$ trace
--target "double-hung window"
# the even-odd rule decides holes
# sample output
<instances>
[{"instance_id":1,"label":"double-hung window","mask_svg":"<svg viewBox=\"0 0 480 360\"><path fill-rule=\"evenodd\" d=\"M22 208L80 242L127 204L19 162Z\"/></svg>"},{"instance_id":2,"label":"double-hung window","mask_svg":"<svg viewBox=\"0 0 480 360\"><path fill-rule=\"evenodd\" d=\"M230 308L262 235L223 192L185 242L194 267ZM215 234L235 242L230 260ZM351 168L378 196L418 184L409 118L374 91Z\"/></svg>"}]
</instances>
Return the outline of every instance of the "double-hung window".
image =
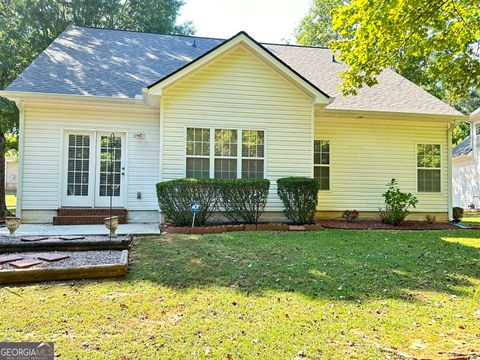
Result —
<instances>
[{"instance_id":1,"label":"double-hung window","mask_svg":"<svg viewBox=\"0 0 480 360\"><path fill-rule=\"evenodd\" d=\"M326 191L330 190L330 140L314 140L314 178L318 181L319 185L319 189L322 191Z\"/></svg>"},{"instance_id":2,"label":"double-hung window","mask_svg":"<svg viewBox=\"0 0 480 360\"><path fill-rule=\"evenodd\" d=\"M242 178L264 178L264 131L248 130L242 130Z\"/></svg>"},{"instance_id":3,"label":"double-hung window","mask_svg":"<svg viewBox=\"0 0 480 360\"><path fill-rule=\"evenodd\" d=\"M441 192L441 146L438 144L417 144L417 192Z\"/></svg>"},{"instance_id":4,"label":"double-hung window","mask_svg":"<svg viewBox=\"0 0 480 360\"><path fill-rule=\"evenodd\" d=\"M237 130L233 130L215 129L215 149L214 172L214 178L220 178L233 179L237 178L237 154L238 150L237 135Z\"/></svg>"},{"instance_id":5,"label":"double-hung window","mask_svg":"<svg viewBox=\"0 0 480 360\"><path fill-rule=\"evenodd\" d=\"M186 178L209 178L210 164L210 129L196 128L187 128L186 147Z\"/></svg>"},{"instance_id":6,"label":"double-hung window","mask_svg":"<svg viewBox=\"0 0 480 360\"><path fill-rule=\"evenodd\" d=\"M261 130L223 129L195 128L187 128L186 145L186 178L223 178L227 179L244 178L264 178L265 150L265 133Z\"/></svg>"}]
</instances>

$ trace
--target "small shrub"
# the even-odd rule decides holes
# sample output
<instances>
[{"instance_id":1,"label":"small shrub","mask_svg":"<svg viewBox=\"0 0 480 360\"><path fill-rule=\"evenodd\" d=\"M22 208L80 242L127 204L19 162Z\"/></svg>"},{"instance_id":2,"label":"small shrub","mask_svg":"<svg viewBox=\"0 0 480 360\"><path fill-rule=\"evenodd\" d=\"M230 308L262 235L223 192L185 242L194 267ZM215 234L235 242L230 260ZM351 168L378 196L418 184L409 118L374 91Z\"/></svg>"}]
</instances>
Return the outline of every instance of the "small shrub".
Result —
<instances>
[{"instance_id":1,"label":"small shrub","mask_svg":"<svg viewBox=\"0 0 480 360\"><path fill-rule=\"evenodd\" d=\"M208 219L216 208L218 200L218 186L213 179L178 179L174 180L161 182L156 185L157 195L159 206L167 221L171 222L177 226L192 226L193 215L190 209L190 205L192 201L199 201L201 205L201 212L195 216L195 225L205 225Z\"/></svg>"},{"instance_id":2,"label":"small shrub","mask_svg":"<svg viewBox=\"0 0 480 360\"><path fill-rule=\"evenodd\" d=\"M464 209L460 207L453 207L453 212L452 217L453 215L453 220L456 222L460 222L462 219L464 215Z\"/></svg>"},{"instance_id":3,"label":"small shrub","mask_svg":"<svg viewBox=\"0 0 480 360\"><path fill-rule=\"evenodd\" d=\"M425 222L430 225L435 223L436 221L436 216L428 214L426 215L425 216Z\"/></svg>"},{"instance_id":4,"label":"small shrub","mask_svg":"<svg viewBox=\"0 0 480 360\"><path fill-rule=\"evenodd\" d=\"M217 181L219 185L220 205L223 209L225 216L230 220L234 222L238 222L250 224L257 224L260 217L264 211L267 201L270 184L269 179L223 179Z\"/></svg>"},{"instance_id":5,"label":"small shrub","mask_svg":"<svg viewBox=\"0 0 480 360\"><path fill-rule=\"evenodd\" d=\"M309 224L313 223L314 217L318 202L318 198L319 184L315 179L302 177L289 177L285 178L277 179L277 192L285 207L284 213L287 218L295 224Z\"/></svg>"},{"instance_id":6,"label":"small shrub","mask_svg":"<svg viewBox=\"0 0 480 360\"><path fill-rule=\"evenodd\" d=\"M403 222L410 212L407 210L411 207L415 208L418 201L414 194L401 192L398 186L398 182L394 179L391 179L390 183L386 185L389 189L382 195L385 200L385 208L379 210L381 220L385 223L394 225L398 225Z\"/></svg>"},{"instance_id":7,"label":"small shrub","mask_svg":"<svg viewBox=\"0 0 480 360\"><path fill-rule=\"evenodd\" d=\"M360 213L356 210L345 210L342 215L342 219L343 217L348 223L352 223L353 222L358 218L359 214Z\"/></svg>"}]
</instances>

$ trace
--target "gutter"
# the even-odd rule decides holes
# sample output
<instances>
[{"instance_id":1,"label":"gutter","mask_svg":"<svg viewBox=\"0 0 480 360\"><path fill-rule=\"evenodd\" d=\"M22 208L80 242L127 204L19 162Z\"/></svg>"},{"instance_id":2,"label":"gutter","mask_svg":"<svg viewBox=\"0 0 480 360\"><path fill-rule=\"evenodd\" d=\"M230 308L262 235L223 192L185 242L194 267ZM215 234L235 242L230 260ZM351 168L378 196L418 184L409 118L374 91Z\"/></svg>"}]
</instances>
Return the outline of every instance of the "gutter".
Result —
<instances>
[{"instance_id":1,"label":"gutter","mask_svg":"<svg viewBox=\"0 0 480 360\"><path fill-rule=\"evenodd\" d=\"M452 173L452 134L453 126L454 122L450 122L447 127L447 195L448 217L449 221L453 221L453 193L452 188L453 190Z\"/></svg>"},{"instance_id":2,"label":"gutter","mask_svg":"<svg viewBox=\"0 0 480 360\"><path fill-rule=\"evenodd\" d=\"M17 187L16 215L20 219L22 211L23 190L23 186L24 152L24 107L22 101L18 99L14 99L19 110L19 120L18 143L18 164Z\"/></svg>"}]
</instances>

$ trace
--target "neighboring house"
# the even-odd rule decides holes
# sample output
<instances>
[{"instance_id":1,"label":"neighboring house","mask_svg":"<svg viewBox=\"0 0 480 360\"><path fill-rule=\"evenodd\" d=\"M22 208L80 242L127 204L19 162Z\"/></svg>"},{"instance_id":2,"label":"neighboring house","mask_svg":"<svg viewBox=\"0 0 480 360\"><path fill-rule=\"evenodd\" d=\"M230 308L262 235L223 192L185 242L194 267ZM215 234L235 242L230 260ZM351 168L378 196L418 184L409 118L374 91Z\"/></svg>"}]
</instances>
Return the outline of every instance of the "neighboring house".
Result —
<instances>
[{"instance_id":1,"label":"neighboring house","mask_svg":"<svg viewBox=\"0 0 480 360\"><path fill-rule=\"evenodd\" d=\"M445 221L451 207L451 121L464 119L463 115L394 72L387 70L380 75L378 85L360 90L357 96L345 98L339 93L340 73L346 67L334 59L330 50L323 48L258 43L243 31L228 40L76 27L71 26L58 37L1 95L16 100L20 110L20 162L18 207L25 222L51 222L59 208L63 215L69 207L104 208L109 206L108 163L109 136L114 133L115 160L113 206L128 210L128 221L158 221L158 206L154 187L158 181L186 177L265 177L272 181L266 217L281 219L282 204L276 193L276 179L288 176L316 177L320 183L318 216L338 218L344 209L358 209L363 217L377 217L378 208L384 205L382 196L391 177L397 179L402 190L414 193L420 201L411 218L423 218L428 212Z\"/></svg>"},{"instance_id":2,"label":"neighboring house","mask_svg":"<svg viewBox=\"0 0 480 360\"><path fill-rule=\"evenodd\" d=\"M457 146L453 149L453 187L454 205L466 209L480 209L480 107L470 117L470 135Z\"/></svg>"},{"instance_id":3,"label":"neighboring house","mask_svg":"<svg viewBox=\"0 0 480 360\"><path fill-rule=\"evenodd\" d=\"M8 191L16 191L17 189L18 167L18 163L16 155L10 152L6 154L5 161L5 189Z\"/></svg>"}]
</instances>

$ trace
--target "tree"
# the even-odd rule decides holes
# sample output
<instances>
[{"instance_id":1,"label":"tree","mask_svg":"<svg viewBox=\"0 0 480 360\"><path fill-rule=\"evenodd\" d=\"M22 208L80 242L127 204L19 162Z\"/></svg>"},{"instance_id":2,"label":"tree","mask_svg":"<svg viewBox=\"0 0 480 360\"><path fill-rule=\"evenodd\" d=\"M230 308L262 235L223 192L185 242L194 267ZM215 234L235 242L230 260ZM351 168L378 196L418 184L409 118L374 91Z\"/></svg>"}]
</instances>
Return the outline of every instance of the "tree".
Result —
<instances>
[{"instance_id":1,"label":"tree","mask_svg":"<svg viewBox=\"0 0 480 360\"><path fill-rule=\"evenodd\" d=\"M468 86L459 93L455 88L450 88L451 84L450 74L435 70L441 54L436 50L430 53L422 52L407 52L401 48L400 56L393 58L391 62L376 70L381 72L385 67L390 67L417 85L422 87L428 92L453 106L465 114L469 114L480 106L480 99L479 90L473 85L469 90ZM338 43L347 48L346 42L353 47L353 43L357 41L355 37L355 32L359 25L352 25L351 34L346 32L340 25L333 26L334 21L344 23L345 19L339 20L341 11L346 12L345 8L353 5L356 1L347 2L340 0L316 0L298 28L294 31L298 42L305 45L329 46L335 49ZM453 132L453 145L461 142L469 133L469 127L467 123L459 123ZM345 94L354 94L357 88L364 85L347 81L351 71L350 69L343 75L347 79L343 87ZM340 59L351 66L345 59L348 55L343 56L340 51ZM371 33L380 36L381 31L377 29ZM372 45L374 49L370 57L374 56L377 49ZM372 85L376 83L375 78L367 84ZM360 76L368 74L360 71ZM367 4L372 5L376 1L371 1ZM412 0L405 0L404 2L412 2ZM377 76L374 70L373 77Z\"/></svg>"},{"instance_id":2,"label":"tree","mask_svg":"<svg viewBox=\"0 0 480 360\"><path fill-rule=\"evenodd\" d=\"M191 34L195 31L190 21L179 25L175 23L180 9L183 4L183 0L0 0L0 89L4 89L15 78L62 32L71 24L82 26L178 34ZM5 203L4 172L5 152L16 147L16 135L18 127L18 110L14 103L0 97L0 218L4 215L6 210Z\"/></svg>"},{"instance_id":3,"label":"tree","mask_svg":"<svg viewBox=\"0 0 480 360\"><path fill-rule=\"evenodd\" d=\"M301 21L299 26L294 30L294 34L299 44L328 47L331 42L339 39L340 35L332 29L333 14L334 10L340 6L343 2L342 0L315 0L305 17Z\"/></svg>"},{"instance_id":4,"label":"tree","mask_svg":"<svg viewBox=\"0 0 480 360\"><path fill-rule=\"evenodd\" d=\"M444 88L449 90L451 97L457 99L465 96L480 83L480 60L479 56L480 46L480 13L477 0L406 0L400 1L364 0L352 0L348 3L337 8L333 20L333 29L341 35L340 40L331 42L331 47L339 53L339 58L348 65L348 69L342 73L343 80L342 89L344 94L355 94L357 89L365 85L371 86L377 83L377 77L386 67L394 67L405 58L418 57L426 59L428 66L425 70L430 78L440 80Z\"/></svg>"},{"instance_id":5,"label":"tree","mask_svg":"<svg viewBox=\"0 0 480 360\"><path fill-rule=\"evenodd\" d=\"M0 97L0 194L4 194L0 198L0 217L2 218L6 216L7 212L5 193L5 154L7 150L7 139L6 141L7 134L11 135L17 133L18 127L18 109L15 103L4 98Z\"/></svg>"}]
</instances>

